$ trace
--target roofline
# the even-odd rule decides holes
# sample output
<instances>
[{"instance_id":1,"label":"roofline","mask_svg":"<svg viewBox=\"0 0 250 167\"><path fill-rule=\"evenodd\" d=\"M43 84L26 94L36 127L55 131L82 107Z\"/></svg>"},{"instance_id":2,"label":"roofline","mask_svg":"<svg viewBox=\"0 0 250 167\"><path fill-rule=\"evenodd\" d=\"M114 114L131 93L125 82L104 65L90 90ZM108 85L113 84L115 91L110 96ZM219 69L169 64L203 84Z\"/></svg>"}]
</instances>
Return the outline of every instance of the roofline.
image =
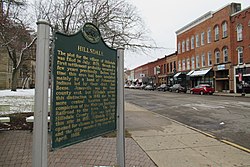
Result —
<instances>
[{"instance_id":1,"label":"roofline","mask_svg":"<svg viewBox=\"0 0 250 167\"><path fill-rule=\"evenodd\" d=\"M167 55L163 56L165 57L159 58L158 59L144 64L134 68L133 70L137 69L149 64L154 63L160 60L161 59L175 55L177 55L177 51L174 52L174 53Z\"/></svg>"},{"instance_id":2,"label":"roofline","mask_svg":"<svg viewBox=\"0 0 250 167\"><path fill-rule=\"evenodd\" d=\"M237 12L232 14L231 17L235 16L236 15L249 9L250 9L250 5L249 7L247 7Z\"/></svg>"},{"instance_id":3,"label":"roofline","mask_svg":"<svg viewBox=\"0 0 250 167\"><path fill-rule=\"evenodd\" d=\"M203 22L206 20L207 20L212 17L213 13L214 12L210 11L206 13L193 21L189 23L175 32L177 35L178 35L190 29Z\"/></svg>"},{"instance_id":4,"label":"roofline","mask_svg":"<svg viewBox=\"0 0 250 167\"><path fill-rule=\"evenodd\" d=\"M221 10L227 7L232 5L233 4L241 4L239 3L233 2L228 4L227 4L215 11L210 11L204 14L193 21L189 23L175 32L178 36L179 35L189 30L197 25L198 25L203 22L209 19L210 18L212 18L214 13L216 13Z\"/></svg>"}]
</instances>

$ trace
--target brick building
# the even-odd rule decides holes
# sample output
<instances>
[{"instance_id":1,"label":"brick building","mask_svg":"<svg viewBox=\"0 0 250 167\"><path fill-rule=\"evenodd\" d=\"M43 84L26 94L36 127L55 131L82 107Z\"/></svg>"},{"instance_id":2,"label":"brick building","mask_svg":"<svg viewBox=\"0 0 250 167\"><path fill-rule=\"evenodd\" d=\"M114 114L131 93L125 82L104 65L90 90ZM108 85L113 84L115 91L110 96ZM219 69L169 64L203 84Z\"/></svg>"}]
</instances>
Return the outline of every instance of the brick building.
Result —
<instances>
[{"instance_id":1,"label":"brick building","mask_svg":"<svg viewBox=\"0 0 250 167\"><path fill-rule=\"evenodd\" d=\"M232 65L234 70L233 74L230 76L234 81L234 92L237 93L243 92L240 88L242 84L247 84L244 86L249 86L250 88L250 7L249 7L245 9L236 13L231 16L231 30L232 53L233 57L232 61ZM241 76L243 77L238 77Z\"/></svg>"},{"instance_id":2,"label":"brick building","mask_svg":"<svg viewBox=\"0 0 250 167\"><path fill-rule=\"evenodd\" d=\"M186 74L188 79L189 80L185 81L191 85L188 86L193 87L201 83L206 83L210 84L215 87L215 91L233 91L234 87L234 78L233 80L234 69L232 65L234 57L232 50L232 44L233 32L231 18L232 15L241 10L241 5L237 3L232 3L220 9L215 12L208 12L182 28L176 31L177 37L177 71L181 72Z\"/></svg>"},{"instance_id":3,"label":"brick building","mask_svg":"<svg viewBox=\"0 0 250 167\"><path fill-rule=\"evenodd\" d=\"M152 83L156 85L159 85L164 83L167 84L173 84L173 77L176 72L176 68L177 52L174 53L169 55L167 55L165 56L156 60L145 64L135 68L135 69L131 70L134 71L134 82L141 83L145 83L147 84Z\"/></svg>"}]
</instances>

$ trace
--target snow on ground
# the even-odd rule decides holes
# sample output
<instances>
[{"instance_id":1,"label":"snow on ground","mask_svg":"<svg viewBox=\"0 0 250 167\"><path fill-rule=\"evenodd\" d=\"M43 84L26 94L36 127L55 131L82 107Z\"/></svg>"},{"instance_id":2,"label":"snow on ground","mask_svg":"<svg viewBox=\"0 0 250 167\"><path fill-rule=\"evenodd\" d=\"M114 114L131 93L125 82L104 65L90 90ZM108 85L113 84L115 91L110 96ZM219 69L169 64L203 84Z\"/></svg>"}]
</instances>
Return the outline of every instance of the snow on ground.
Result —
<instances>
[{"instance_id":1,"label":"snow on ground","mask_svg":"<svg viewBox=\"0 0 250 167\"><path fill-rule=\"evenodd\" d=\"M10 89L8 90L0 90L0 97L11 96L34 96L35 92L35 89L17 89L17 91L11 91Z\"/></svg>"},{"instance_id":2,"label":"snow on ground","mask_svg":"<svg viewBox=\"0 0 250 167\"><path fill-rule=\"evenodd\" d=\"M0 90L0 115L13 113L28 112L34 112L34 103L35 89L17 89L17 91L5 90ZM48 90L48 94L50 98L50 90ZM50 100L48 97L48 102L49 104Z\"/></svg>"}]
</instances>

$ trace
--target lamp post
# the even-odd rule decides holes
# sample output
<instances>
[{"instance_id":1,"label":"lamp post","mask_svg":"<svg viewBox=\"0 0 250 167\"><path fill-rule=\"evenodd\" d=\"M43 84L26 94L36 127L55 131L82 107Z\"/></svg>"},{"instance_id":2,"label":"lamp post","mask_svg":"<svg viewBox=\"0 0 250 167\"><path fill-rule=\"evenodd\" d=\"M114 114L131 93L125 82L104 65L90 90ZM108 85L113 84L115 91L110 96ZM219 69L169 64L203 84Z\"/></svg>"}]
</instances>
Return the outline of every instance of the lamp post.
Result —
<instances>
[{"instance_id":1,"label":"lamp post","mask_svg":"<svg viewBox=\"0 0 250 167\"><path fill-rule=\"evenodd\" d=\"M236 66L238 67L239 81L241 84L242 90L242 94L240 95L245 96L245 84L244 77L243 77L246 71L246 65L244 62L243 67L240 67L240 65Z\"/></svg>"}]
</instances>

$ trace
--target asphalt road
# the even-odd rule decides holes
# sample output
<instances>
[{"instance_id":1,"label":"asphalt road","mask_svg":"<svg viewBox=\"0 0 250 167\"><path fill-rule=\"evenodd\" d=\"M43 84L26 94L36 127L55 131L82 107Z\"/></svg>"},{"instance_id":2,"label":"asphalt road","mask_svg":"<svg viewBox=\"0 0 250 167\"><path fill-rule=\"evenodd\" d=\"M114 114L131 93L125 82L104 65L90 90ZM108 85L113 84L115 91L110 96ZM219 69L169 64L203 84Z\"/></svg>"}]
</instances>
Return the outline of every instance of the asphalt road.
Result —
<instances>
[{"instance_id":1,"label":"asphalt road","mask_svg":"<svg viewBox=\"0 0 250 167\"><path fill-rule=\"evenodd\" d=\"M156 91L134 90L129 89L125 89L125 101L142 107L150 111L160 114L177 121L208 133L213 135L220 139L224 139L231 142L235 143L246 148L250 149L250 98L236 97L217 96L211 95L194 95L182 93L162 92Z\"/></svg>"}]
</instances>

